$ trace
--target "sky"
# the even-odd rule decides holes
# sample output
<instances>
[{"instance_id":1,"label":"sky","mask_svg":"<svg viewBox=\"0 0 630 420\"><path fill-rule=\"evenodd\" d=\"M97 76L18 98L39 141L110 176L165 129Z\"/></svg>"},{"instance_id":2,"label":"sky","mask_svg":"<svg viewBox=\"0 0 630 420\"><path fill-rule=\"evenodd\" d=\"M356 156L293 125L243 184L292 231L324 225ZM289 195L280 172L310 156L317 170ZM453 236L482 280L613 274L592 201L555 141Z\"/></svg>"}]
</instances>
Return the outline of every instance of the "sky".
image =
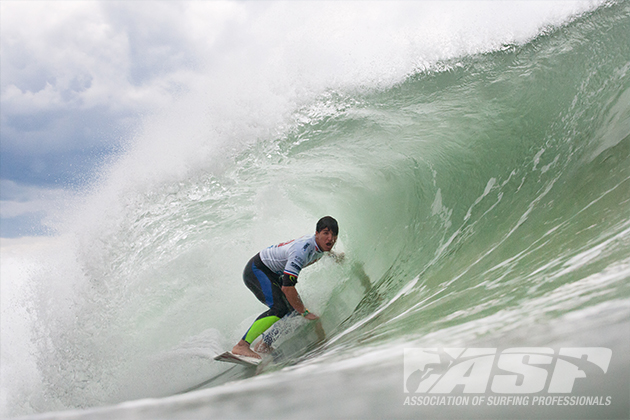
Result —
<instances>
[{"instance_id":1,"label":"sky","mask_svg":"<svg viewBox=\"0 0 630 420\"><path fill-rule=\"evenodd\" d=\"M169 104L180 91L189 89L196 72L203 70L198 57L207 57L220 26L228 24L239 5L219 2L195 3L164 2L2 1L0 5L1 29L1 144L0 163L1 237L14 237L49 233L39 222L50 207L59 208L70 193L86 186L105 162L122 150L143 116Z\"/></svg>"},{"instance_id":2,"label":"sky","mask_svg":"<svg viewBox=\"0 0 630 420\"><path fill-rule=\"evenodd\" d=\"M387 79L393 67L397 75L407 74L425 63L479 50L482 46L497 47L503 42L528 38L546 24L561 22L569 13L590 8L598 1L444 2L406 2L390 8L392 2L367 2L121 1L5 1L0 2L0 236L4 238L54 234L46 220L54 213L62 213L70 198L94 183L103 168L126 153L152 116L167 115L181 98L201 90L209 102L220 103L206 111L221 114L220 97L240 94L239 100L248 101L248 89L237 89L248 81L252 86L268 85L269 92L259 98L259 107L270 97L284 98L338 84Z\"/></svg>"}]
</instances>

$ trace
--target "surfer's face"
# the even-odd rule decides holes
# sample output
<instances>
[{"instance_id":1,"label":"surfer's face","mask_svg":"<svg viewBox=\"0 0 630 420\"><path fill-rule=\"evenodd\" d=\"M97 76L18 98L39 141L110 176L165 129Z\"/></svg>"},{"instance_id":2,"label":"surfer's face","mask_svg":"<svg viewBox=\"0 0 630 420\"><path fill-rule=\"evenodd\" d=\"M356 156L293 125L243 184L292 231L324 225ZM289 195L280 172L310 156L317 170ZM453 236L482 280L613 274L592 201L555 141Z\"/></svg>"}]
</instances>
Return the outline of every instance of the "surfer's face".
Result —
<instances>
[{"instance_id":1,"label":"surfer's face","mask_svg":"<svg viewBox=\"0 0 630 420\"><path fill-rule=\"evenodd\" d=\"M318 246L321 250L326 252L331 251L337 239L337 236L333 234L333 232L328 228L323 228L320 232L316 232L315 236L316 242Z\"/></svg>"}]
</instances>

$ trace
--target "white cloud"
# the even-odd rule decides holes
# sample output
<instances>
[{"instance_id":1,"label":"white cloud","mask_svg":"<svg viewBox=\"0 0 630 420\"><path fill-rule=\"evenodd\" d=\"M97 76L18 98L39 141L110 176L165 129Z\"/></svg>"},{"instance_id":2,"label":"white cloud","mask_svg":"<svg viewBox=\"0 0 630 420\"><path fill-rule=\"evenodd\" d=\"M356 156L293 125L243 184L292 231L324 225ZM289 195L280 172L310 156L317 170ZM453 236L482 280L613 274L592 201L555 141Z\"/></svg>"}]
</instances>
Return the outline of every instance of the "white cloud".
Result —
<instances>
[{"instance_id":1,"label":"white cloud","mask_svg":"<svg viewBox=\"0 0 630 420\"><path fill-rule=\"evenodd\" d=\"M99 2L1 2L2 99L3 147L24 148L28 150L73 147L77 142L76 127L82 125L83 112L99 108L103 119L112 120L145 113L170 104L174 94L188 89L198 70L194 44L188 39L180 3L160 2L146 8L149 3L141 2L131 4ZM80 142L89 143L94 140L86 135ZM38 126L42 126L47 130L38 134ZM53 123L65 119L65 123Z\"/></svg>"},{"instance_id":2,"label":"white cloud","mask_svg":"<svg viewBox=\"0 0 630 420\"><path fill-rule=\"evenodd\" d=\"M21 185L12 181L6 180L0 180L1 199L0 200L0 217L4 219L11 218L23 215L27 213L48 212L54 209L62 209L66 200L70 195L67 191L60 189L43 188Z\"/></svg>"},{"instance_id":3,"label":"white cloud","mask_svg":"<svg viewBox=\"0 0 630 420\"><path fill-rule=\"evenodd\" d=\"M229 2L121 2L22 1L2 3L2 100L11 107L11 112L24 112L62 107L73 109L106 104L114 109L123 108L152 107L159 101L165 104L172 93L171 87L182 87L190 73L200 71L198 62L209 59L205 55L226 27L244 9L241 4Z\"/></svg>"}]
</instances>

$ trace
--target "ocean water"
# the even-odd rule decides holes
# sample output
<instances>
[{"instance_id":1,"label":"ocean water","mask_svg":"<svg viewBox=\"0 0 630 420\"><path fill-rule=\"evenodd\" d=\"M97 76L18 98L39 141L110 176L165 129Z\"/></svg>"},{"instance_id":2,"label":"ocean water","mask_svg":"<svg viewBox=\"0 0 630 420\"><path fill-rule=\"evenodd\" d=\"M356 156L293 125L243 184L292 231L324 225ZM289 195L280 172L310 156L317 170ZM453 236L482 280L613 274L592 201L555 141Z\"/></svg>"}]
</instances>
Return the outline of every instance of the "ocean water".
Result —
<instances>
[{"instance_id":1,"label":"ocean water","mask_svg":"<svg viewBox=\"0 0 630 420\"><path fill-rule=\"evenodd\" d=\"M276 79L252 75L243 85L218 88L215 81L200 81L200 92L184 96L173 109L149 118L122 155L108 164L89 190L77 195L69 208L49 222L60 234L29 250L29 258L8 255L3 261L3 275L21 280L3 288L3 337L2 406L4 415L38 418L117 418L140 419L244 418L629 418L630 361L630 6L628 1L577 6L548 15L520 32L480 25L478 15L461 31L429 25L415 36L404 26L391 55L375 35L370 46L339 45L339 51L357 51L356 61L326 56L340 66L339 76L314 58L315 43L303 45L294 56L304 67ZM612 350L611 366L601 380L582 380L577 393L612 397L607 406L405 406L404 348L531 348L604 347ZM231 348L263 308L240 281L243 264L261 248L311 232L318 217L330 214L341 224L337 250L347 254L342 265L327 259L303 271L298 288L310 311L320 314L327 340L319 341L314 325L298 318L281 322L275 358L258 371L212 361L215 354ZM504 13L499 2L489 2L486 12ZM450 8L426 3L446 16ZM365 52L382 52L381 62ZM275 73L275 64L262 68Z\"/></svg>"}]
</instances>

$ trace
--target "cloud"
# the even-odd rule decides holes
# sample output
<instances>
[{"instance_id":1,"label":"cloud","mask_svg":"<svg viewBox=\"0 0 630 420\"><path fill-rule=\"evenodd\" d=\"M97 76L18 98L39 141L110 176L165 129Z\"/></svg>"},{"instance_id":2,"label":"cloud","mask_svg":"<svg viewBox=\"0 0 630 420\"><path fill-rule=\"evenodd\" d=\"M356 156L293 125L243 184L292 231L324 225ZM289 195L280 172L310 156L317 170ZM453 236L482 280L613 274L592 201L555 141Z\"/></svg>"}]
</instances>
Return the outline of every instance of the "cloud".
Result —
<instances>
[{"instance_id":1,"label":"cloud","mask_svg":"<svg viewBox=\"0 0 630 420\"><path fill-rule=\"evenodd\" d=\"M70 194L64 189L43 188L19 184L8 180L0 180L0 236L4 238L11 237L18 237L28 235L36 235L49 234L51 231L44 220L63 212Z\"/></svg>"},{"instance_id":2,"label":"cloud","mask_svg":"<svg viewBox=\"0 0 630 420\"><path fill-rule=\"evenodd\" d=\"M130 137L143 116L171 103L175 95L187 90L198 61L185 29L178 17L186 10L178 3L158 2L148 9L145 3L132 5L102 2L22 2L1 2L1 77L0 128L2 135L1 178L27 184L40 185L80 184L89 179L106 156L117 152Z\"/></svg>"},{"instance_id":3,"label":"cloud","mask_svg":"<svg viewBox=\"0 0 630 420\"><path fill-rule=\"evenodd\" d=\"M1 138L0 171L2 198L2 236L14 236L29 225L41 232L41 221L50 209L60 202L55 197L67 197L65 190L84 186L94 178L105 162L120 154L132 140L143 118L171 106L177 97L191 90L211 61L212 51L225 35L225 29L242 15L243 5L235 2L119 2L17 1L0 3L0 90L0 128Z\"/></svg>"},{"instance_id":4,"label":"cloud","mask_svg":"<svg viewBox=\"0 0 630 420\"><path fill-rule=\"evenodd\" d=\"M118 2L2 2L1 119L3 150L19 150L34 154L63 149L87 149L107 143L120 141L115 127L129 129L129 120L168 105L176 94L190 88L187 82L198 69L198 56L186 35L185 27L177 19L184 9L179 3L159 2L148 8L145 2L128 5Z\"/></svg>"},{"instance_id":5,"label":"cloud","mask_svg":"<svg viewBox=\"0 0 630 420\"><path fill-rule=\"evenodd\" d=\"M33 110L87 108L105 104L113 109L127 110L131 108L155 106L156 100L166 104L174 91L185 85L187 76L200 70L200 63L205 60L208 52L240 6L233 3L211 2L194 3L175 2L58 2L23 1L2 3L2 99L11 104L12 112L29 112Z\"/></svg>"}]
</instances>

